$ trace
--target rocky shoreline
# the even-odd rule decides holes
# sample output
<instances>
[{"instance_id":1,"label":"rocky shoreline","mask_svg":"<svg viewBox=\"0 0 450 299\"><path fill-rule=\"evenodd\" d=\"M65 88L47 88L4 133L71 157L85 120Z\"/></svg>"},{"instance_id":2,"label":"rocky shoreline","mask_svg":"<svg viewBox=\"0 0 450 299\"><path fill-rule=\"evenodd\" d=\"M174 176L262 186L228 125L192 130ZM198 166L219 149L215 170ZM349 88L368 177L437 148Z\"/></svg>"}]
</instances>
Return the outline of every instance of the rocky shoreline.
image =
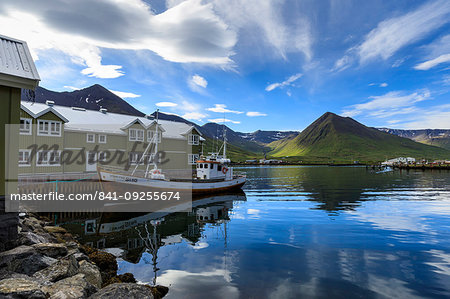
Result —
<instances>
[{"instance_id":1,"label":"rocky shoreline","mask_svg":"<svg viewBox=\"0 0 450 299\"><path fill-rule=\"evenodd\" d=\"M79 244L74 237L63 228L54 226L44 220L40 219L35 215L27 214L20 217L18 227L18 237L11 249L0 253L0 298L29 298L38 299L45 298L58 299L93 298L97 299L108 298L161 298L168 293L168 287L143 285L137 284L133 274L129 273L117 275L117 262L114 255Z\"/></svg>"}]
</instances>

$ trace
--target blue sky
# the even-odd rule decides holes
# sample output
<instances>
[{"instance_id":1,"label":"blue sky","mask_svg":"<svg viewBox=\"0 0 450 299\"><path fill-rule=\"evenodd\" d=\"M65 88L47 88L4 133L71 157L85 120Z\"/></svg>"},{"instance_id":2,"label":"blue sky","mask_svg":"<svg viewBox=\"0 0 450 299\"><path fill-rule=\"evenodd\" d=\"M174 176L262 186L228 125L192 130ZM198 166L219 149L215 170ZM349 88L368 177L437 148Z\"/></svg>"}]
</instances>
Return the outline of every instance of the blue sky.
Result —
<instances>
[{"instance_id":1,"label":"blue sky","mask_svg":"<svg viewBox=\"0 0 450 299\"><path fill-rule=\"evenodd\" d=\"M5 0L0 3L0 34L27 40L41 77L41 87L61 91L86 87L98 83L119 94L141 111L149 113L158 108L164 112L174 113L201 124L211 121L224 121L235 130L246 132L258 130L302 130L319 116L328 111L353 118L369 126L400 128L450 128L450 2L446 0L428 1L372 1L330 0L326 1L236 0L157 0L153 1L129 0L68 1L60 0L27 1L23 0Z\"/></svg>"}]
</instances>

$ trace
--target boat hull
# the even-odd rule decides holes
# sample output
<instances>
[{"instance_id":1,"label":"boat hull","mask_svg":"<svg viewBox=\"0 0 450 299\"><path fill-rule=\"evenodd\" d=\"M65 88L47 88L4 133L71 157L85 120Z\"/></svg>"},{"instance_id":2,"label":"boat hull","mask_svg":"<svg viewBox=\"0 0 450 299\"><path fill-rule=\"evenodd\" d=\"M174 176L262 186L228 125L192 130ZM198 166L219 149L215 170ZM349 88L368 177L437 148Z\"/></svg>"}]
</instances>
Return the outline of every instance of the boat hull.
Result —
<instances>
[{"instance_id":1,"label":"boat hull","mask_svg":"<svg viewBox=\"0 0 450 299\"><path fill-rule=\"evenodd\" d=\"M210 182L206 181L202 182L202 180L194 181L175 181L159 180L134 176L111 172L103 170L99 170L99 177L102 182L113 182L122 185L124 184L134 191L155 191L188 192L192 192L193 195L202 194L222 193L242 188L246 181L246 176L237 176L231 180Z\"/></svg>"}]
</instances>

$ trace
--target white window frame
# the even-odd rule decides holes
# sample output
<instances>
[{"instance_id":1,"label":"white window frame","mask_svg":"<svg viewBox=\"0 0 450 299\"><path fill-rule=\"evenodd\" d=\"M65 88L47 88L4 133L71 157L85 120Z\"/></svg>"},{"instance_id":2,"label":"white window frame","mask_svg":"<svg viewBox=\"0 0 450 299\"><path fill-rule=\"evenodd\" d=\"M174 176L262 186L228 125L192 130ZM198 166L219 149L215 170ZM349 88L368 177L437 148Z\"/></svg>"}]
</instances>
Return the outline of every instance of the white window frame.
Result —
<instances>
[{"instance_id":1,"label":"white window frame","mask_svg":"<svg viewBox=\"0 0 450 299\"><path fill-rule=\"evenodd\" d=\"M18 162L19 167L27 167L31 166L31 149L19 149L19 153ZM25 157L25 152L26 153L28 154L28 160L22 159L21 160L20 154L21 152L24 153L24 156L22 157ZM27 163L22 163L25 162Z\"/></svg>"},{"instance_id":2,"label":"white window frame","mask_svg":"<svg viewBox=\"0 0 450 299\"><path fill-rule=\"evenodd\" d=\"M89 133L87 133L86 138L86 142L89 143L95 143L95 134ZM89 137L92 136L92 141L89 140Z\"/></svg>"},{"instance_id":3,"label":"white window frame","mask_svg":"<svg viewBox=\"0 0 450 299\"><path fill-rule=\"evenodd\" d=\"M156 130L148 130L147 133L147 142L151 142L155 133L156 133ZM158 131L158 134L157 143L161 143L162 137L162 132ZM154 143L156 143L155 141Z\"/></svg>"},{"instance_id":4,"label":"white window frame","mask_svg":"<svg viewBox=\"0 0 450 299\"><path fill-rule=\"evenodd\" d=\"M199 155L197 154L188 154L188 164L191 165L195 164L198 159L199 159Z\"/></svg>"},{"instance_id":5,"label":"white window frame","mask_svg":"<svg viewBox=\"0 0 450 299\"><path fill-rule=\"evenodd\" d=\"M32 135L32 119L30 118L20 118L20 121L24 121L24 126L26 127L28 124L28 128L22 128L22 124L20 123L19 129L20 133L20 135Z\"/></svg>"},{"instance_id":6,"label":"white window frame","mask_svg":"<svg viewBox=\"0 0 450 299\"><path fill-rule=\"evenodd\" d=\"M143 153L141 152L129 152L129 164L132 165L137 165L139 160L142 158ZM138 165L144 165L145 159L143 159L143 161Z\"/></svg>"},{"instance_id":7,"label":"white window frame","mask_svg":"<svg viewBox=\"0 0 450 299\"><path fill-rule=\"evenodd\" d=\"M129 141L144 141L144 131L145 130L141 129L130 128L129 131ZM132 132L134 132L134 136L132 136ZM139 135L140 132L142 136L140 137L139 138L140 133Z\"/></svg>"},{"instance_id":8,"label":"white window frame","mask_svg":"<svg viewBox=\"0 0 450 299\"><path fill-rule=\"evenodd\" d=\"M107 142L107 135L103 134L99 135L98 136L98 142L104 144L108 143ZM104 139L104 141L102 141L102 136Z\"/></svg>"},{"instance_id":9,"label":"white window frame","mask_svg":"<svg viewBox=\"0 0 450 299\"><path fill-rule=\"evenodd\" d=\"M189 134L188 137L188 144L191 145L199 145L200 136L196 134Z\"/></svg>"},{"instance_id":10,"label":"white window frame","mask_svg":"<svg viewBox=\"0 0 450 299\"><path fill-rule=\"evenodd\" d=\"M61 121L43 120L39 119L38 121L37 132L37 136L42 136L61 137L62 123ZM57 130L52 130L52 126L53 125L54 125L55 129L57 124L59 128L58 132ZM44 130L41 130L41 124L43 124ZM45 129L45 125L47 125L47 129Z\"/></svg>"},{"instance_id":11,"label":"white window frame","mask_svg":"<svg viewBox=\"0 0 450 299\"><path fill-rule=\"evenodd\" d=\"M55 151L55 150L52 151L46 150L44 151L38 151L36 157L36 166L41 167L48 167L48 166L52 167L57 166L61 166L60 161L61 163L61 151L59 150ZM58 163L51 163L50 159L51 155L51 153L57 153L58 159ZM46 159L45 163L39 163L39 157L41 153L45 154Z\"/></svg>"}]
</instances>

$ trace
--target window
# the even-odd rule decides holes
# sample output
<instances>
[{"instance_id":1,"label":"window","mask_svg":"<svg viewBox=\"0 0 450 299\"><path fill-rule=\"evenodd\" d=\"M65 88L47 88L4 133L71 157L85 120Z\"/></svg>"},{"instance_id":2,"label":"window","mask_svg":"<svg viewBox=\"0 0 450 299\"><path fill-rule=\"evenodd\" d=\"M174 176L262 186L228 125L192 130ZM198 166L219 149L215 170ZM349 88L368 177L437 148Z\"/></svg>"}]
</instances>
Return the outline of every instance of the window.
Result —
<instances>
[{"instance_id":1,"label":"window","mask_svg":"<svg viewBox=\"0 0 450 299\"><path fill-rule=\"evenodd\" d=\"M99 152L98 155L98 161L100 162L104 162L109 158L110 154L110 152L108 151L102 151L104 152Z\"/></svg>"},{"instance_id":2,"label":"window","mask_svg":"<svg viewBox=\"0 0 450 299\"><path fill-rule=\"evenodd\" d=\"M199 145L199 135L189 134L188 139L188 144L191 145Z\"/></svg>"},{"instance_id":3,"label":"window","mask_svg":"<svg viewBox=\"0 0 450 299\"><path fill-rule=\"evenodd\" d=\"M107 141L106 142L107 138L106 135L99 135L98 139L99 137L99 143L106 143Z\"/></svg>"},{"instance_id":4,"label":"window","mask_svg":"<svg viewBox=\"0 0 450 299\"><path fill-rule=\"evenodd\" d=\"M216 169L220 172L222 170L222 166L220 165L218 165L218 169Z\"/></svg>"},{"instance_id":5,"label":"window","mask_svg":"<svg viewBox=\"0 0 450 299\"><path fill-rule=\"evenodd\" d=\"M132 164L136 164L141 160L143 153L141 152L130 152L129 155L129 163ZM144 161L142 161L138 164L144 164Z\"/></svg>"},{"instance_id":6,"label":"window","mask_svg":"<svg viewBox=\"0 0 450 299\"><path fill-rule=\"evenodd\" d=\"M150 142L156 143L157 140L157 143L161 143L162 135L160 131L158 133L158 138L153 139L156 134L156 131L150 130L148 131L147 132L147 141Z\"/></svg>"},{"instance_id":7,"label":"window","mask_svg":"<svg viewBox=\"0 0 450 299\"><path fill-rule=\"evenodd\" d=\"M95 143L95 134L91 134L89 133L87 134L87 138L86 142L89 143Z\"/></svg>"},{"instance_id":8,"label":"window","mask_svg":"<svg viewBox=\"0 0 450 299\"><path fill-rule=\"evenodd\" d=\"M60 166L60 151L39 151L37 154L36 166Z\"/></svg>"},{"instance_id":9,"label":"window","mask_svg":"<svg viewBox=\"0 0 450 299\"><path fill-rule=\"evenodd\" d=\"M195 164L199 157L199 155L197 154L188 154L188 162L190 165Z\"/></svg>"},{"instance_id":10,"label":"window","mask_svg":"<svg viewBox=\"0 0 450 299\"><path fill-rule=\"evenodd\" d=\"M38 120L38 135L55 136L61 136L61 123L62 122L58 121Z\"/></svg>"},{"instance_id":11,"label":"window","mask_svg":"<svg viewBox=\"0 0 450 299\"><path fill-rule=\"evenodd\" d=\"M144 130L140 129L129 129L129 141L144 141Z\"/></svg>"},{"instance_id":12,"label":"window","mask_svg":"<svg viewBox=\"0 0 450 299\"><path fill-rule=\"evenodd\" d=\"M19 157L18 162L19 166L30 166L31 164L31 159L30 154L31 156L31 150L19 150Z\"/></svg>"},{"instance_id":13,"label":"window","mask_svg":"<svg viewBox=\"0 0 450 299\"><path fill-rule=\"evenodd\" d=\"M210 169L213 169L214 168L214 164L212 162L210 165Z\"/></svg>"},{"instance_id":14,"label":"window","mask_svg":"<svg viewBox=\"0 0 450 299\"><path fill-rule=\"evenodd\" d=\"M20 118L20 134L23 135L31 135L32 133L32 119L26 118Z\"/></svg>"}]
</instances>

